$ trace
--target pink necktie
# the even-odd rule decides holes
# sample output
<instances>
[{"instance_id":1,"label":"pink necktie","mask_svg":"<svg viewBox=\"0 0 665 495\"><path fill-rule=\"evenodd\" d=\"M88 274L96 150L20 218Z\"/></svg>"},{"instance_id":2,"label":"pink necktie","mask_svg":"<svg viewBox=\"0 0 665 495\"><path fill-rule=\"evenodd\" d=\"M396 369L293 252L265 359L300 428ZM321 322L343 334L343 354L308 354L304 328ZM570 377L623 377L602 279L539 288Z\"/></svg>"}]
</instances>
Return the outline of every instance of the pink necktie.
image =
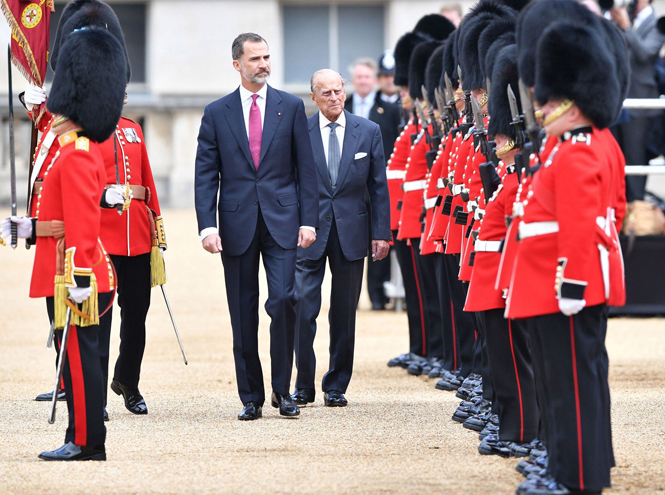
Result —
<instances>
[{"instance_id":1,"label":"pink necktie","mask_svg":"<svg viewBox=\"0 0 665 495\"><path fill-rule=\"evenodd\" d=\"M256 168L258 171L261 152L262 132L261 115L260 110L256 101L259 96L258 94L253 94L252 97L253 101L250 108L249 121L249 143L250 151Z\"/></svg>"}]
</instances>

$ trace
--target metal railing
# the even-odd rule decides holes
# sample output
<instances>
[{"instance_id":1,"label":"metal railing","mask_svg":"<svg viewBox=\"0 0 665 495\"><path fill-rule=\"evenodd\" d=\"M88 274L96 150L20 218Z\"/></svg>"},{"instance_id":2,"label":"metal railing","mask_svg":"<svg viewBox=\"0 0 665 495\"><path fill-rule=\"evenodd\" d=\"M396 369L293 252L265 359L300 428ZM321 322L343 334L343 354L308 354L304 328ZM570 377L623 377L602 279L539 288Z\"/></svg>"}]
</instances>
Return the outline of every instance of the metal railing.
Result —
<instances>
[{"instance_id":1,"label":"metal railing","mask_svg":"<svg viewBox=\"0 0 665 495\"><path fill-rule=\"evenodd\" d=\"M623 108L630 110L665 110L665 98L642 99L631 98L624 100ZM651 175L665 175L665 165L628 165L625 167L626 171L626 175L632 176Z\"/></svg>"}]
</instances>

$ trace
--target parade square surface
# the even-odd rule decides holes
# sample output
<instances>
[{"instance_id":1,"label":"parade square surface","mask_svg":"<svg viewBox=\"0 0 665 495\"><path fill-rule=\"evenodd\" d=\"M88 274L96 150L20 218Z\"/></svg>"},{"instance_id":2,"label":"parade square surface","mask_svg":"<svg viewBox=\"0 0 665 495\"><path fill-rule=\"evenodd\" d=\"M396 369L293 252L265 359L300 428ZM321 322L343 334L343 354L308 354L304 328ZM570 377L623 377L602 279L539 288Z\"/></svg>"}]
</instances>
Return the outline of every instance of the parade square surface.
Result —
<instances>
[{"instance_id":1,"label":"parade square surface","mask_svg":"<svg viewBox=\"0 0 665 495\"><path fill-rule=\"evenodd\" d=\"M451 393L434 390L434 381L409 376L401 369L387 369L385 361L407 349L406 313L368 312L369 300L363 295L358 316L354 379L348 391L348 408L324 408L322 392L318 391L315 406L303 408L300 419L284 419L267 403L262 421L237 422L239 405L235 383L230 324L219 257L204 253L197 238L194 211L168 211L163 214L169 228L169 249L166 254L168 279L167 288L190 363L184 366L160 291L153 289L141 386L151 413L137 417L125 410L121 399L110 392L108 402L107 462L46 463L37 459L39 452L61 446L67 413L66 403L59 402L56 425L47 425L49 404L33 402L34 396L53 387L55 352L45 350L48 328L44 301L27 298L34 250L0 248L0 493L241 493L280 492L318 493L512 493L522 478L514 469L518 460L479 456L477 435L449 419L460 401ZM651 493L665 490L665 449L663 445L663 411L665 407L665 319L611 319L607 338L613 410L613 435L617 466L613 471L613 493ZM327 366L327 320L319 316L317 382ZM269 370L268 319L261 307L260 348L267 384ZM114 319L110 362L117 356L119 318ZM327 314L329 285L324 286L322 315ZM0 211L2 219L10 212Z\"/></svg>"}]
</instances>

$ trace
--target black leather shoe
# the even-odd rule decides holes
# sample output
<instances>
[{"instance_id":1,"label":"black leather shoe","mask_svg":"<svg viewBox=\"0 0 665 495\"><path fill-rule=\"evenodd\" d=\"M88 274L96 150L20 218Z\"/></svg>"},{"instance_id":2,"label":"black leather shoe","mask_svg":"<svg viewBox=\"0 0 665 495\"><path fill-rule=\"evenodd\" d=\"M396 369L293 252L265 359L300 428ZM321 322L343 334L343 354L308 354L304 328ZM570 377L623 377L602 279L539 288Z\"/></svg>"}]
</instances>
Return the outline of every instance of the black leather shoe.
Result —
<instances>
[{"instance_id":1,"label":"black leather shoe","mask_svg":"<svg viewBox=\"0 0 665 495\"><path fill-rule=\"evenodd\" d=\"M296 388L294 392L290 397L297 406L305 406L309 403L313 403L315 400L315 389L300 388Z\"/></svg>"},{"instance_id":2,"label":"black leather shoe","mask_svg":"<svg viewBox=\"0 0 665 495\"><path fill-rule=\"evenodd\" d=\"M244 421L255 420L262 417L262 407L257 404L258 403L253 402L249 402L245 404L243 409L239 415L238 413L238 420Z\"/></svg>"},{"instance_id":3,"label":"black leather shoe","mask_svg":"<svg viewBox=\"0 0 665 495\"><path fill-rule=\"evenodd\" d=\"M348 402L342 393L337 391L332 390L324 393L324 400L325 406L332 407L343 407L347 406Z\"/></svg>"},{"instance_id":4,"label":"black leather shoe","mask_svg":"<svg viewBox=\"0 0 665 495\"><path fill-rule=\"evenodd\" d=\"M567 495L571 493L566 487L555 481L553 481L545 486L539 486L531 488L526 491L526 495ZM583 492L586 493L591 493L589 492Z\"/></svg>"},{"instance_id":5,"label":"black leather shoe","mask_svg":"<svg viewBox=\"0 0 665 495\"><path fill-rule=\"evenodd\" d=\"M479 432L482 432L485 427L490 421L491 414L491 410L480 414L473 415L468 418L464 421L463 426L468 429Z\"/></svg>"},{"instance_id":6,"label":"black leather shoe","mask_svg":"<svg viewBox=\"0 0 665 495\"><path fill-rule=\"evenodd\" d=\"M53 451L46 451L39 454L39 458L46 461L86 461L90 460L99 461L106 461L105 445L95 447L85 446L81 447L70 442Z\"/></svg>"},{"instance_id":7,"label":"black leather shoe","mask_svg":"<svg viewBox=\"0 0 665 495\"><path fill-rule=\"evenodd\" d=\"M499 431L499 427L493 423L489 422L484 429L480 432L479 436L479 440L481 440L481 441L489 435L493 434L498 435Z\"/></svg>"},{"instance_id":8,"label":"black leather shoe","mask_svg":"<svg viewBox=\"0 0 665 495\"><path fill-rule=\"evenodd\" d=\"M42 401L51 402L53 399L53 391L45 393L43 393L36 396L34 400L37 401ZM59 390L58 392L58 396L57 400L62 401L66 400L66 398L64 390Z\"/></svg>"},{"instance_id":9,"label":"black leather shoe","mask_svg":"<svg viewBox=\"0 0 665 495\"><path fill-rule=\"evenodd\" d=\"M147 406L143 398L138 389L131 389L123 385L117 381L113 380L110 387L112 391L118 395L122 395L123 396L126 409L133 413L133 414L142 415L148 414Z\"/></svg>"},{"instance_id":10,"label":"black leather shoe","mask_svg":"<svg viewBox=\"0 0 665 495\"><path fill-rule=\"evenodd\" d=\"M505 444L499 440L498 435L488 435L480 444L478 448L479 453L485 455L497 455L502 457L507 458L511 456L511 452L509 447Z\"/></svg>"},{"instance_id":11,"label":"black leather shoe","mask_svg":"<svg viewBox=\"0 0 665 495\"><path fill-rule=\"evenodd\" d=\"M531 443L524 443L508 442L506 443L509 448L511 452L511 456L520 458L524 457L528 457L532 448Z\"/></svg>"},{"instance_id":12,"label":"black leather shoe","mask_svg":"<svg viewBox=\"0 0 665 495\"><path fill-rule=\"evenodd\" d=\"M297 405L295 404L290 395L284 395L273 392L271 398L271 405L276 408L279 408L279 412L281 416L290 417L296 417L300 415L300 411Z\"/></svg>"},{"instance_id":13,"label":"black leather shoe","mask_svg":"<svg viewBox=\"0 0 665 495\"><path fill-rule=\"evenodd\" d=\"M423 360L424 358L415 354L411 353L405 353L389 360L387 364L389 368L390 367L399 367L407 369L409 365L413 362L417 360Z\"/></svg>"},{"instance_id":14,"label":"black leather shoe","mask_svg":"<svg viewBox=\"0 0 665 495\"><path fill-rule=\"evenodd\" d=\"M105 422L109 421L109 416L107 411L105 407L104 410L103 418Z\"/></svg>"}]
</instances>

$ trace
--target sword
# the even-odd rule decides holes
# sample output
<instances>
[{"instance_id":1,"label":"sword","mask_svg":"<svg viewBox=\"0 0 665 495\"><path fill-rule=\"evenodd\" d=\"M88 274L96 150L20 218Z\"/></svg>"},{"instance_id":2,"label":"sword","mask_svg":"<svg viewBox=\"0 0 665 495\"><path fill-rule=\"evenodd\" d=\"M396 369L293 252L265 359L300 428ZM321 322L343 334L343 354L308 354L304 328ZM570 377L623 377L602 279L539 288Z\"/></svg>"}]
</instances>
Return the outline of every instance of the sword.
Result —
<instances>
[{"instance_id":1,"label":"sword","mask_svg":"<svg viewBox=\"0 0 665 495\"><path fill-rule=\"evenodd\" d=\"M66 316L65 326L63 330L63 334L57 368L56 371L56 379L54 387L54 391L48 423L52 425L55 421L59 386L62 378L64 361L67 351L67 346L69 337L72 309L68 306Z\"/></svg>"},{"instance_id":2,"label":"sword","mask_svg":"<svg viewBox=\"0 0 665 495\"><path fill-rule=\"evenodd\" d=\"M54 326L54 321L51 322L46 348L48 349L52 348L54 336L55 329Z\"/></svg>"},{"instance_id":3,"label":"sword","mask_svg":"<svg viewBox=\"0 0 665 495\"><path fill-rule=\"evenodd\" d=\"M185 366L188 362L185 352L177 327L171 307L165 290L162 284L160 287L171 319L179 346L182 353Z\"/></svg>"},{"instance_id":4,"label":"sword","mask_svg":"<svg viewBox=\"0 0 665 495\"><path fill-rule=\"evenodd\" d=\"M117 141L117 137L115 131L114 132L113 136L114 140L114 149L115 165L116 185L120 187L119 174L118 158ZM122 215L123 210L123 206L122 204L117 206L117 211L118 215Z\"/></svg>"},{"instance_id":5,"label":"sword","mask_svg":"<svg viewBox=\"0 0 665 495\"><path fill-rule=\"evenodd\" d=\"M16 181L15 156L15 144L14 121L13 98L13 94L11 52L11 47L8 45L8 82L9 104L9 142L10 164L11 209L11 216L17 216L17 204ZM13 249L16 249L18 240L17 233L17 225L11 221L11 239L10 244Z\"/></svg>"}]
</instances>

